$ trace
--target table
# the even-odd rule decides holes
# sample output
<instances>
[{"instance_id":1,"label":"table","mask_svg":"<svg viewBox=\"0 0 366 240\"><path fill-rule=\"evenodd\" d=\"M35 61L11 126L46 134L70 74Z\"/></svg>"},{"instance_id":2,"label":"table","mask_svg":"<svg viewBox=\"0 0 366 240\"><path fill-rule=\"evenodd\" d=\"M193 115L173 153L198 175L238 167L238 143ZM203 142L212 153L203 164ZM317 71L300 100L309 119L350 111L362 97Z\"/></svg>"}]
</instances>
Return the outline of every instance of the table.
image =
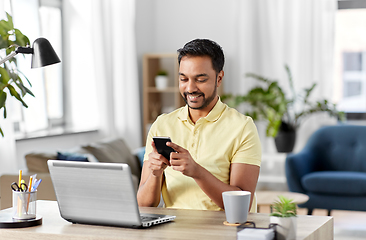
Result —
<instances>
[{"instance_id":1,"label":"table","mask_svg":"<svg viewBox=\"0 0 366 240\"><path fill-rule=\"evenodd\" d=\"M160 239L198 239L202 240L207 239L211 240L220 239L236 239L237 228L232 226L227 226L222 223L225 221L225 213L221 211L185 210L180 209L150 208L140 208L140 212L166 214L178 216L174 221L144 229L135 229L77 224L69 223L60 217L56 201L47 201L37 200L37 213L43 217L43 224L35 227L10 229L0 229L0 239L35 239L39 240L48 239ZM298 224L297 239L315 240L318 239L324 240L333 239L333 218L326 216L304 216L298 216ZM249 213L248 217L248 221L254 221L258 227L268 227L269 222L269 218L268 214ZM0 214L10 214L11 208L0 211Z\"/></svg>"},{"instance_id":2,"label":"table","mask_svg":"<svg viewBox=\"0 0 366 240\"><path fill-rule=\"evenodd\" d=\"M278 200L278 196L281 195L287 198L292 199L293 199L293 202L297 204L301 204L306 202L310 199L307 195L300 193L280 191L257 191L256 194L257 200L257 204L258 212L260 212L260 207L264 206L268 206L268 207Z\"/></svg>"}]
</instances>

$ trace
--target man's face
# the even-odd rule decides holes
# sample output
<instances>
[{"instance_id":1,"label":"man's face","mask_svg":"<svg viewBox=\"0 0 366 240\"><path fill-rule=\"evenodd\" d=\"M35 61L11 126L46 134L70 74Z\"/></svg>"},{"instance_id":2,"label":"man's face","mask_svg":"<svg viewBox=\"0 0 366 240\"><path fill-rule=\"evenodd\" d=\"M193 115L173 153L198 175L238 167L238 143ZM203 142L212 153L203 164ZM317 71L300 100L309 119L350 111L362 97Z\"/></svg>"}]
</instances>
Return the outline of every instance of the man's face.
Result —
<instances>
[{"instance_id":1,"label":"man's face","mask_svg":"<svg viewBox=\"0 0 366 240\"><path fill-rule=\"evenodd\" d=\"M217 87L221 85L221 81L224 74L222 70L219 74L216 74L216 71L213 69L212 64L210 57L204 56L184 56L181 60L179 68L179 86L180 92L182 96L187 104L191 109L200 110L206 110L210 111L212 109L216 102L215 100L217 96Z\"/></svg>"}]
</instances>

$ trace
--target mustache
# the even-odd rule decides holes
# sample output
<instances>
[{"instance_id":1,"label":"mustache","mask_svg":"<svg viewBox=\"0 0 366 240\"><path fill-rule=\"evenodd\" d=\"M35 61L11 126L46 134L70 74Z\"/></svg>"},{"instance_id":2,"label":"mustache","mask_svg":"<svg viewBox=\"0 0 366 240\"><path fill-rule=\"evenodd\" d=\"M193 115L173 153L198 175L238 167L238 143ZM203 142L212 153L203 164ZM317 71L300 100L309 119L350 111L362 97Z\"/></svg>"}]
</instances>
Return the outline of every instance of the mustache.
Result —
<instances>
[{"instance_id":1,"label":"mustache","mask_svg":"<svg viewBox=\"0 0 366 240\"><path fill-rule=\"evenodd\" d=\"M189 95L201 95L205 96L204 93L196 91L194 92L189 93L191 92L184 92L184 95L185 97Z\"/></svg>"}]
</instances>

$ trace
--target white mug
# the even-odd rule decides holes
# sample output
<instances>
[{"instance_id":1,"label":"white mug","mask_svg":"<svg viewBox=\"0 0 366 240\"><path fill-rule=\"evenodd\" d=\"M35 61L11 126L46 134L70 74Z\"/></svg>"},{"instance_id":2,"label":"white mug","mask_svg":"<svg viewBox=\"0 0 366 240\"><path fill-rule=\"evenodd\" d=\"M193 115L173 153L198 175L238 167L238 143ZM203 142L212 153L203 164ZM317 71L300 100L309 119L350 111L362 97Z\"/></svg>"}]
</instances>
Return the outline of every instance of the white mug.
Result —
<instances>
[{"instance_id":1,"label":"white mug","mask_svg":"<svg viewBox=\"0 0 366 240\"><path fill-rule=\"evenodd\" d=\"M225 211L226 218L227 222L233 224L240 223L244 223L247 221L247 217L248 215L251 196L251 192L247 191L227 191L222 193L223 200Z\"/></svg>"}]
</instances>

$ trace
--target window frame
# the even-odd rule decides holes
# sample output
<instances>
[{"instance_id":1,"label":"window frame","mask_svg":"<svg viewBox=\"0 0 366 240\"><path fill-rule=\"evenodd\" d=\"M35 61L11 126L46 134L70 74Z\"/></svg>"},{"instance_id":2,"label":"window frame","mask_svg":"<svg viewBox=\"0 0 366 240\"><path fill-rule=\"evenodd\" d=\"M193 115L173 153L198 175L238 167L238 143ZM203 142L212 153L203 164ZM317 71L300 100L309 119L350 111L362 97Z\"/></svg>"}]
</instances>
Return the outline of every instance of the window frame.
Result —
<instances>
[{"instance_id":1,"label":"window frame","mask_svg":"<svg viewBox=\"0 0 366 240\"><path fill-rule=\"evenodd\" d=\"M66 105L65 94L65 66L66 65L62 64L62 77L61 75L62 83L62 90L61 94L62 98L62 109L63 115L61 118L57 118L51 119L47 115L48 121L48 129L51 129L55 127L65 127L66 125L66 118L65 114L66 114L65 108L66 110L65 103ZM62 49L62 53L61 51L62 56L65 56L64 35L64 25L63 20L64 18L62 6L62 0L40 0L39 3L39 7L45 6L46 7L50 7L59 8L61 15L61 35Z\"/></svg>"}]
</instances>

